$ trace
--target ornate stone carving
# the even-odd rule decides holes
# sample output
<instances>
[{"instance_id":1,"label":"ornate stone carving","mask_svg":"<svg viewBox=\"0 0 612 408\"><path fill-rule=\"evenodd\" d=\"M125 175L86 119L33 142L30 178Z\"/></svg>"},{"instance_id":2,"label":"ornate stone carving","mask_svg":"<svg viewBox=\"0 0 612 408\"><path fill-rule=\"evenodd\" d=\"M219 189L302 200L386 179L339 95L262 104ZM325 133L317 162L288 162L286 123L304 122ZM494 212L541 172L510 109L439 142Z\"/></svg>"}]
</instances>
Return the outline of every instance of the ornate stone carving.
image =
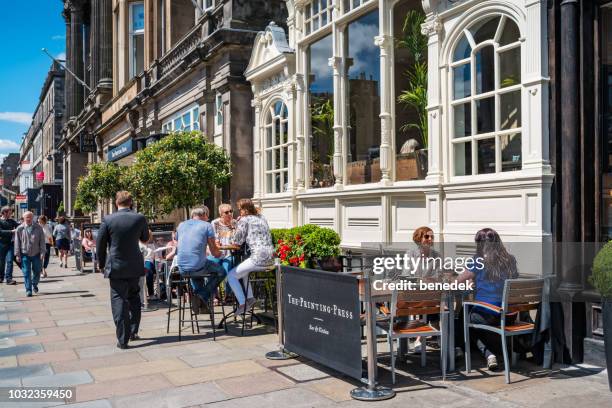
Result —
<instances>
[{"instance_id":1,"label":"ornate stone carving","mask_svg":"<svg viewBox=\"0 0 612 408\"><path fill-rule=\"evenodd\" d=\"M427 17L426 21L422 24L421 28L421 32L423 35L430 36L436 34L440 34L443 28L443 25L440 18L437 14L434 14L428 17Z\"/></svg>"},{"instance_id":2,"label":"ornate stone carving","mask_svg":"<svg viewBox=\"0 0 612 408\"><path fill-rule=\"evenodd\" d=\"M379 47L381 48L385 48L389 47L392 43L393 40L391 36L385 35L379 35L375 37L374 38L374 44Z\"/></svg>"}]
</instances>

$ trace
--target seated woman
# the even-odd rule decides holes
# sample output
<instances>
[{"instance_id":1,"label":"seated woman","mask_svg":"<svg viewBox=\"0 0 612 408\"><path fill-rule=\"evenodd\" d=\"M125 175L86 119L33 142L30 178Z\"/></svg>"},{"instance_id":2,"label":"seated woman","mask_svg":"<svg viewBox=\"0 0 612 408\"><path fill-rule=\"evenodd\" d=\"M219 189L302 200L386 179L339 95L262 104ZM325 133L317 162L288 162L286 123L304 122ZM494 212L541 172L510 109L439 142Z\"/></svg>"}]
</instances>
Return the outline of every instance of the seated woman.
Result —
<instances>
[{"instance_id":1,"label":"seated woman","mask_svg":"<svg viewBox=\"0 0 612 408\"><path fill-rule=\"evenodd\" d=\"M215 236L218 246L228 245L233 244L233 237L236 230L237 221L233 219L233 211L230 204L224 203L218 206L219 217L212 221L211 224L215 233ZM234 260L230 250L221 250L221 257L217 258L211 255L207 258L219 264L223 267L228 275L230 268L234 266ZM225 289L225 294L226 298L230 291L229 284L226 282Z\"/></svg>"},{"instance_id":2,"label":"seated woman","mask_svg":"<svg viewBox=\"0 0 612 408\"><path fill-rule=\"evenodd\" d=\"M475 300L491 304L497 306L501 306L505 280L518 278L518 273L516 259L506 250L497 232L490 228L485 228L477 232L475 239L476 244L475 267L470 270L463 272L457 280L463 282L472 279L475 283ZM498 366L496 355L491 351L499 348L499 336L492 333L477 330L475 338L477 347L487 361L488 370L495 370ZM470 323L500 326L500 314L489 309L475 306L470 310ZM512 324L515 319L508 317L507 324ZM463 336L456 335L457 338L461 344Z\"/></svg>"},{"instance_id":3,"label":"seated woman","mask_svg":"<svg viewBox=\"0 0 612 408\"><path fill-rule=\"evenodd\" d=\"M252 307L255 302L250 285L248 283L248 276L250 272L267 270L273 264L274 248L270 231L268 224L265 218L259 214L253 202L249 199L240 199L237 204L240 213L240 217L234 237L234 243L241 245L246 242L250 249L250 257L245 260L239 265L231 269L228 275L228 281L234 294L239 304L236 314L241 314ZM245 295L241 281L246 288L246 300Z\"/></svg>"},{"instance_id":4,"label":"seated woman","mask_svg":"<svg viewBox=\"0 0 612 408\"><path fill-rule=\"evenodd\" d=\"M95 252L96 243L93 237L92 229L88 228L84 230L84 234L83 238L81 242L83 249L83 255L88 258L95 262L95 255L94 250Z\"/></svg>"}]
</instances>

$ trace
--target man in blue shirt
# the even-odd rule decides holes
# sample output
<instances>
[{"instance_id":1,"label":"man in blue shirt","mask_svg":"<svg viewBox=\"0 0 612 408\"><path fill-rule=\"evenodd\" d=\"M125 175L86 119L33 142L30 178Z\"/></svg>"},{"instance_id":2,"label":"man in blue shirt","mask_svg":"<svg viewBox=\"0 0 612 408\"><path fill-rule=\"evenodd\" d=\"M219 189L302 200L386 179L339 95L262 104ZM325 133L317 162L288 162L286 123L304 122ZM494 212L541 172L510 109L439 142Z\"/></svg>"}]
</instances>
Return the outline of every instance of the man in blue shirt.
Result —
<instances>
[{"instance_id":1,"label":"man in blue shirt","mask_svg":"<svg viewBox=\"0 0 612 408\"><path fill-rule=\"evenodd\" d=\"M195 292L202 301L207 305L211 297L219 284L224 278L226 273L223 267L216 263L207 259L206 248L209 247L211 254L215 257L220 257L221 253L216 243L214 230L208 220L209 209L204 206L193 209L191 213L191 219L183 222L178 226L176 235L178 240L177 251L179 273L187 275L191 277L191 284ZM204 285L202 277L197 276L207 275L207 283Z\"/></svg>"}]
</instances>

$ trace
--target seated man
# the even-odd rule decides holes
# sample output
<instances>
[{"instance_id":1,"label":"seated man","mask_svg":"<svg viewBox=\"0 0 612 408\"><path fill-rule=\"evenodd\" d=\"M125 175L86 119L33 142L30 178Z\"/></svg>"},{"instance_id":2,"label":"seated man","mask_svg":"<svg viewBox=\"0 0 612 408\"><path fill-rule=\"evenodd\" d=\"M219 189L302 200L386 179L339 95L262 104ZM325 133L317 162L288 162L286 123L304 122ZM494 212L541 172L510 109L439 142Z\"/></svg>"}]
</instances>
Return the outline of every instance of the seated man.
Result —
<instances>
[{"instance_id":1,"label":"seated man","mask_svg":"<svg viewBox=\"0 0 612 408\"><path fill-rule=\"evenodd\" d=\"M186 274L191 277L191 284L197 296L207 305L212 295L215 291L220 282L224 279L226 273L223 267L213 261L208 260L206 254L207 245L213 256L220 257L221 253L215 241L215 234L211 225L208 221L208 216L209 212L207 206L203 206L198 208L193 209L191 213L191 219L183 222L177 228L176 236L178 241L177 250L178 260L177 264L181 275ZM204 286L203 278L197 277L206 274L212 274Z\"/></svg>"}]
</instances>

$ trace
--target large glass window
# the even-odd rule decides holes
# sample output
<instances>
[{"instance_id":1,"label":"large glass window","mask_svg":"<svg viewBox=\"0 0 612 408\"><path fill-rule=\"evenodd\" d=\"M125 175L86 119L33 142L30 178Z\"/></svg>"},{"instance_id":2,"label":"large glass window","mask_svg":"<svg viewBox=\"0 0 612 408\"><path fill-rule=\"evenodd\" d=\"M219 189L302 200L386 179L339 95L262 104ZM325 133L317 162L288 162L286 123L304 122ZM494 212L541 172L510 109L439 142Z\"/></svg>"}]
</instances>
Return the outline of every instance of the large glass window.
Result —
<instances>
[{"instance_id":1,"label":"large glass window","mask_svg":"<svg viewBox=\"0 0 612 408\"><path fill-rule=\"evenodd\" d=\"M130 77L133 77L144 70L144 36L145 14L143 2L130 3L129 24L129 30L130 70Z\"/></svg>"},{"instance_id":2,"label":"large glass window","mask_svg":"<svg viewBox=\"0 0 612 408\"><path fill-rule=\"evenodd\" d=\"M199 122L199 107L195 106L179 113L173 116L167 121L163 124L162 129L164 132L179 131L187 131L198 130L200 129Z\"/></svg>"},{"instance_id":3,"label":"large glass window","mask_svg":"<svg viewBox=\"0 0 612 408\"><path fill-rule=\"evenodd\" d=\"M288 177L288 115L287 106L281 101L277 101L270 106L266 116L264 130L265 148L264 146L265 175L266 193L277 193L287 191L289 182Z\"/></svg>"},{"instance_id":4,"label":"large glass window","mask_svg":"<svg viewBox=\"0 0 612 408\"><path fill-rule=\"evenodd\" d=\"M347 69L346 85L348 101L348 111L347 180L347 184L360 184L380 181L381 176L380 163L380 48L374 43L374 39L379 33L378 23L379 17L377 10L367 14L352 22L346 28L345 60Z\"/></svg>"},{"instance_id":5,"label":"large glass window","mask_svg":"<svg viewBox=\"0 0 612 408\"><path fill-rule=\"evenodd\" d=\"M371 0L344 0L344 11L345 13L350 11L370 1Z\"/></svg>"},{"instance_id":6,"label":"large glass window","mask_svg":"<svg viewBox=\"0 0 612 408\"><path fill-rule=\"evenodd\" d=\"M496 16L481 20L465 31L454 50L451 68L451 133L452 155L454 163L454 175L459 176L502 172L520 170L522 165L521 140L521 97L522 93L521 70L520 33L514 21L504 16Z\"/></svg>"},{"instance_id":7,"label":"large glass window","mask_svg":"<svg viewBox=\"0 0 612 408\"><path fill-rule=\"evenodd\" d=\"M306 35L316 31L324 27L331 22L332 18L333 0L313 0L310 4L306 5L304 13L304 22Z\"/></svg>"},{"instance_id":8,"label":"large glass window","mask_svg":"<svg viewBox=\"0 0 612 408\"><path fill-rule=\"evenodd\" d=\"M214 127L215 131L215 135L221 135L223 132L223 99L221 93L217 93L215 99L215 117L214 121L215 121Z\"/></svg>"},{"instance_id":9,"label":"large glass window","mask_svg":"<svg viewBox=\"0 0 612 408\"><path fill-rule=\"evenodd\" d=\"M332 161L334 150L334 137L333 72L327 61L332 57L332 36L329 35L308 46L308 89L310 120L310 155L310 188L330 187L334 184Z\"/></svg>"},{"instance_id":10,"label":"large glass window","mask_svg":"<svg viewBox=\"0 0 612 408\"><path fill-rule=\"evenodd\" d=\"M601 37L600 49L601 59L601 76L600 80L601 94L602 141L601 146L602 163L601 176L601 198L602 196L601 231L600 238L603 243L612 240L612 6L610 5L600 7Z\"/></svg>"}]
</instances>

